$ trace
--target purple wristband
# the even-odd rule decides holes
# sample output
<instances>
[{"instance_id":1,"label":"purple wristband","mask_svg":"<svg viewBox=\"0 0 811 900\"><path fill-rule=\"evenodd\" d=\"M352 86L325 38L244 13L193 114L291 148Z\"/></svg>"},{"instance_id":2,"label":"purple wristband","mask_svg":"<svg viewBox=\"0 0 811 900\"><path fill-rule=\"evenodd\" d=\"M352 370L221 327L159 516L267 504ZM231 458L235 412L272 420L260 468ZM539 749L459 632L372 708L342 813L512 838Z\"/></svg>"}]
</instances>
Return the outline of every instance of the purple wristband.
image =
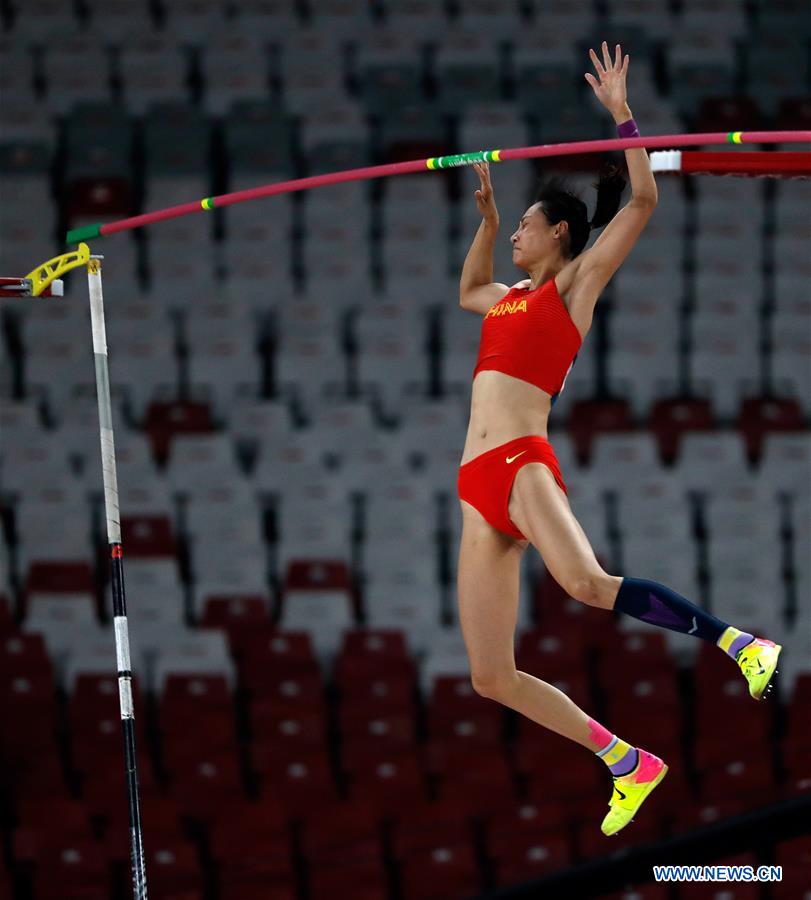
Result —
<instances>
[{"instance_id":1,"label":"purple wristband","mask_svg":"<svg viewBox=\"0 0 811 900\"><path fill-rule=\"evenodd\" d=\"M632 118L617 126L617 135L621 138L626 138L639 137L640 133L635 120Z\"/></svg>"}]
</instances>

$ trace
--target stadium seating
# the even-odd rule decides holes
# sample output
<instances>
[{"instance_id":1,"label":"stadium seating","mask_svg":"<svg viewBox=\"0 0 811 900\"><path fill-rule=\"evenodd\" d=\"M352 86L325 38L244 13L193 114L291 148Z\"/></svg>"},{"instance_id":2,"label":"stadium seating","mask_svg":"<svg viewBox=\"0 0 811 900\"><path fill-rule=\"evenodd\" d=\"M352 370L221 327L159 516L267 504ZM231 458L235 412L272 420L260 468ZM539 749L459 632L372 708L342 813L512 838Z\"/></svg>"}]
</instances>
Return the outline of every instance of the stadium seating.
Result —
<instances>
[{"instance_id":1,"label":"stadium seating","mask_svg":"<svg viewBox=\"0 0 811 900\"><path fill-rule=\"evenodd\" d=\"M230 900L354 897L363 900L472 897L607 855L598 828L611 787L601 765L553 733L475 694L454 606L461 519L453 488L464 439L481 318L458 308L458 275L479 222L472 172L464 170L335 185L165 222L146 232L93 245L103 253L108 344L142 804L151 895ZM633 109L644 133L808 127L809 55L802 3L720 0L603 0L574 9L568 0L433 2L426 0L109 0L1 2L0 275L20 275L61 250L64 229L294 177L439 154L613 135L582 79L584 51L603 38L620 40L633 57ZM573 509L607 570L661 580L726 620L773 636L787 647L777 708L753 705L734 666L714 648L579 604L564 594L537 558L526 560L515 645L518 666L549 681L613 729L665 756L672 768L666 785L614 847L624 849L735 816L807 789L811 573L809 569L809 191L807 182L660 176L657 213L607 290L549 423ZM0 313L0 713L7 724L0 738L0 897L124 897L129 843L90 323L81 273L72 274L64 300L4 300ZM539 167L526 161L492 169L501 222L493 277L513 285L508 235L530 202ZM794 875L811 853L804 837L776 842L773 857L786 873L769 897L800 897L807 885ZM731 751L725 726L742 722L760 752ZM567 173L593 209L592 175L581 157ZM648 883L609 896L664 898L663 886ZM738 884L734 896L761 896ZM762 863L750 853L729 862Z\"/></svg>"}]
</instances>

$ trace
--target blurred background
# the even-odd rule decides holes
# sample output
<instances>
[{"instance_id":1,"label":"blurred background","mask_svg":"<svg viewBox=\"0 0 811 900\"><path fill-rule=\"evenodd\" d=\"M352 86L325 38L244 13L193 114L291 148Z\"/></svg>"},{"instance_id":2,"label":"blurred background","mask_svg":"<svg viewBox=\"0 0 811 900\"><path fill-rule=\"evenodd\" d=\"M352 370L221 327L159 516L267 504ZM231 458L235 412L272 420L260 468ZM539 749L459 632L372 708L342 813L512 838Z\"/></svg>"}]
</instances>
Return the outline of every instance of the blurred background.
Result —
<instances>
[{"instance_id":1,"label":"blurred background","mask_svg":"<svg viewBox=\"0 0 811 900\"><path fill-rule=\"evenodd\" d=\"M661 175L656 215L598 305L593 327L549 421L573 509L608 572L660 580L723 619L785 645L776 700L756 705L736 667L713 646L584 607L562 594L533 550L525 556L517 665L554 683L610 728L666 758L672 771L634 824L610 843L598 832L611 787L597 758L473 693L454 603L461 518L455 490L482 319L458 307L458 274L478 224L475 173L468 169L338 185L188 217L94 243L103 267L148 877L152 896L177 900L466 899L535 878L557 878L547 896L638 898L795 898L808 896L811 848L796 815L811 786L811 440L811 186L808 181ZM589 47L619 42L630 55L629 102L643 134L811 127L811 10L800 0L77 0L0 1L0 276L20 276L64 249L64 230L291 177L456 152L613 136L615 127L583 79ZM0 309L0 829L0 898L128 897L128 835L87 285L79 270L67 276L65 299L4 300ZM695 835L689 862L782 863L782 885L653 885L639 855L655 841L660 864ZM530 201L535 180L564 160L491 166L503 232L496 250L495 280L515 283L508 237ZM593 210L597 156L565 159L566 172Z\"/></svg>"}]
</instances>

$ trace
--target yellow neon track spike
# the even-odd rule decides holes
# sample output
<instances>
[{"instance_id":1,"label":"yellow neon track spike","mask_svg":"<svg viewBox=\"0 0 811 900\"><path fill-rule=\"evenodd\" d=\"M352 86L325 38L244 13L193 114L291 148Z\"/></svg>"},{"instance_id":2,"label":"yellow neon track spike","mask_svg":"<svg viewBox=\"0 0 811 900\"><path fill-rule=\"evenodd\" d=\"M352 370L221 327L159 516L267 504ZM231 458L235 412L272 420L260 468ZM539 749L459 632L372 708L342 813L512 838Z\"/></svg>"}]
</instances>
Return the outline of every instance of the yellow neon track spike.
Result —
<instances>
[{"instance_id":1,"label":"yellow neon track spike","mask_svg":"<svg viewBox=\"0 0 811 900\"><path fill-rule=\"evenodd\" d=\"M31 296L39 296L55 280L65 273L79 266L85 265L88 261L90 256L90 250L88 245L81 242L76 250L61 255L41 264L25 277L31 282Z\"/></svg>"}]
</instances>

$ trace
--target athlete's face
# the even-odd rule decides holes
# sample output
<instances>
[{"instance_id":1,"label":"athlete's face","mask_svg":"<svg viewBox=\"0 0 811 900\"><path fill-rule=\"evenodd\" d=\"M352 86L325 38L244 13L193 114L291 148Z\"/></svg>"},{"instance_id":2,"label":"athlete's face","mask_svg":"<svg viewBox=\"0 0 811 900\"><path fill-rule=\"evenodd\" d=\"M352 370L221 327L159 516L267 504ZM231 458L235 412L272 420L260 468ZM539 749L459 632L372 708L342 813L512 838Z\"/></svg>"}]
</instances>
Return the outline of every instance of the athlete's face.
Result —
<instances>
[{"instance_id":1,"label":"athlete's face","mask_svg":"<svg viewBox=\"0 0 811 900\"><path fill-rule=\"evenodd\" d=\"M526 271L549 256L560 254L562 239L568 230L568 223L564 221L551 225L546 217L539 202L529 207L523 215L516 230L511 237L513 248L513 262L519 268Z\"/></svg>"}]
</instances>

